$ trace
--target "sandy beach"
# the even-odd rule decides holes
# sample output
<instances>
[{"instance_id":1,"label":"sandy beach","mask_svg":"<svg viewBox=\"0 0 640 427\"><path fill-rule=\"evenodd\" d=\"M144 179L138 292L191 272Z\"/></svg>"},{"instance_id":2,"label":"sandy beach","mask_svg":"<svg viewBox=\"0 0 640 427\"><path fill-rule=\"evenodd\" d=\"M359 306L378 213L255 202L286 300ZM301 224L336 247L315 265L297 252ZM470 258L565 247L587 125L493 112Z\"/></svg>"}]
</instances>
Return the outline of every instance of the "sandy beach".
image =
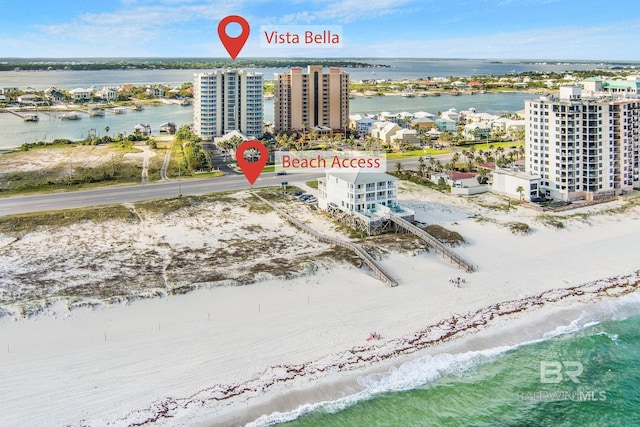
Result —
<instances>
[{"instance_id":1,"label":"sandy beach","mask_svg":"<svg viewBox=\"0 0 640 427\"><path fill-rule=\"evenodd\" d=\"M439 255L419 249L415 242L381 246L375 254L400 283L392 289L342 255L334 256L329 245L308 239L273 212L252 212L240 192L233 208L226 210L233 201L211 202L165 215L152 215L135 209L141 218L136 222L81 223L63 230L35 230L20 236L0 235L0 268L5 317L0 318L0 425L34 425L242 425L274 411L291 411L304 404L359 392L364 387L357 380L367 373L384 371L421 354L465 351L513 344L535 338L573 320L578 313L601 301L634 292L640 281L637 251L640 234L640 209L623 200L553 215L553 220L525 207L503 211L504 199L489 194L470 199L446 195L403 182L399 201L417 212L415 219L426 224L438 224L463 236L466 243L454 249L480 267L478 273L464 273ZM89 270L96 283L116 275L118 281L136 283L136 294L117 299L55 297L21 311L24 300L37 301L38 287L15 289L21 277L40 277L58 281L63 295L73 295L73 287L81 288ZM294 200L281 206L316 230L348 240L332 221ZM142 271L130 260L143 254L152 265L163 265L161 285L151 269ZM286 277L271 269L261 273L254 267L273 263L274 259L285 259ZM508 224L517 221L530 225L529 234L513 234ZM465 279L458 288L448 282L451 277ZM215 257L233 243L239 249ZM381 340L366 341L373 331L380 333ZM6 288L19 297L9 304ZM246 254L239 248L253 241Z\"/></svg>"}]
</instances>

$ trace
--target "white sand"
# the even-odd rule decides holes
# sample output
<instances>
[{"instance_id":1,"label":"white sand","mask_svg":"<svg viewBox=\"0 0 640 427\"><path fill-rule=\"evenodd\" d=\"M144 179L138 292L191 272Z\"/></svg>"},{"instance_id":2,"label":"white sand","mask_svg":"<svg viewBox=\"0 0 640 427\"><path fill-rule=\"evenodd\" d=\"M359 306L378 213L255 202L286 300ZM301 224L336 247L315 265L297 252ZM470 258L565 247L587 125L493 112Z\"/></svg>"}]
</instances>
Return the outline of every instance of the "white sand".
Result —
<instances>
[{"instance_id":1,"label":"white sand","mask_svg":"<svg viewBox=\"0 0 640 427\"><path fill-rule=\"evenodd\" d=\"M317 372L302 380L269 387L269 383L292 373L287 367L318 366L348 359L346 350L370 344L364 339L374 330L384 338L374 345L386 346L453 315L467 313L503 301L519 299L555 288L562 288L633 271L639 268L637 253L640 236L639 209L616 215L592 215L587 223L578 218L565 220L565 229L556 230L534 220L538 213L521 208L498 214L465 199L452 197L406 185L401 197L417 210L417 219L427 223L437 223L461 233L469 243L456 250L481 268L478 273L464 274L436 254L391 253L382 263L399 279L399 286L391 289L359 269L343 264L292 280L269 280L248 286L201 289L185 295L139 301L126 305L68 311L61 305L54 307L56 312L16 321L4 318L0 323L0 425L75 425L84 420L92 425L126 425L156 417L164 404L173 418L159 419L159 424L176 425L209 424L234 411L239 411L285 392L291 386L301 387L313 380L335 379L336 370L324 375ZM168 243L172 238L188 246L190 237L187 227L166 227L163 236ZM510 221L527 222L533 229L529 236L514 235L502 224ZM329 231L329 223L300 209L293 212L317 228ZM240 383L251 389L228 401L215 401ZM447 280L454 275L467 279L461 288L452 287ZM348 376L372 368L371 362L349 368ZM587 209L591 212L619 207L622 201ZM266 214L261 219L278 224L270 229L283 231L278 219ZM494 218L495 222L477 222L474 215ZM220 232L238 228L231 222ZM194 233L195 247L203 244ZM489 197L483 203L503 200ZM207 403L185 405L187 401ZM0 244L11 245L5 238Z\"/></svg>"}]
</instances>

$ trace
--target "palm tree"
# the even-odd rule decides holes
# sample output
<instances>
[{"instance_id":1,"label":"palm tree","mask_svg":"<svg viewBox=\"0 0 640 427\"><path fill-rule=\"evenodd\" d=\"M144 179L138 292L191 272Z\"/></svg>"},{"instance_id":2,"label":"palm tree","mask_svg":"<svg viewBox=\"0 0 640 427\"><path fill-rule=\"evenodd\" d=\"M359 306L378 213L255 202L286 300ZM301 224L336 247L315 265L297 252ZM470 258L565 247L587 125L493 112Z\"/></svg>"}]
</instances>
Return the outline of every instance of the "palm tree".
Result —
<instances>
[{"instance_id":1,"label":"palm tree","mask_svg":"<svg viewBox=\"0 0 640 427\"><path fill-rule=\"evenodd\" d=\"M399 174L397 175L401 174L402 170L402 164L399 160L395 165L397 173Z\"/></svg>"},{"instance_id":2,"label":"palm tree","mask_svg":"<svg viewBox=\"0 0 640 427\"><path fill-rule=\"evenodd\" d=\"M467 158L468 162L469 172L472 170L474 161L474 153L472 150L468 150L465 155Z\"/></svg>"},{"instance_id":3,"label":"palm tree","mask_svg":"<svg viewBox=\"0 0 640 427\"><path fill-rule=\"evenodd\" d=\"M516 190L520 195L520 201L523 201L523 196L524 188L522 186L518 186L516 189Z\"/></svg>"},{"instance_id":4,"label":"palm tree","mask_svg":"<svg viewBox=\"0 0 640 427\"><path fill-rule=\"evenodd\" d=\"M423 157L421 155L418 159L419 165L418 170L421 176L424 176L425 166L425 162Z\"/></svg>"},{"instance_id":5,"label":"palm tree","mask_svg":"<svg viewBox=\"0 0 640 427\"><path fill-rule=\"evenodd\" d=\"M451 163L453 166L451 169L455 168L455 165L459 162L460 158L460 153L457 152L452 156Z\"/></svg>"}]
</instances>

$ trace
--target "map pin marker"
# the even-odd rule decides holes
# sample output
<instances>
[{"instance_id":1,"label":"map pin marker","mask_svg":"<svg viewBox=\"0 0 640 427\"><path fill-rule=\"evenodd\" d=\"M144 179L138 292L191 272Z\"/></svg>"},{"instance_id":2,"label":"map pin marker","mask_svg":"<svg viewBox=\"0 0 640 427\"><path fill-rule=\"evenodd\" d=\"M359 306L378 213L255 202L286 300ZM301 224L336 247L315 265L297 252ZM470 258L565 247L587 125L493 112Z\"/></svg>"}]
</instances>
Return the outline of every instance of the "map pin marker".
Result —
<instances>
[{"instance_id":1,"label":"map pin marker","mask_svg":"<svg viewBox=\"0 0 640 427\"><path fill-rule=\"evenodd\" d=\"M238 146L236 150L236 161L251 185L253 185L261 173L268 159L268 150L262 143L257 140L247 140ZM259 158L254 161L247 160L244 156L246 149L257 149L260 155Z\"/></svg>"},{"instance_id":2,"label":"map pin marker","mask_svg":"<svg viewBox=\"0 0 640 427\"><path fill-rule=\"evenodd\" d=\"M245 44L250 34L250 27L248 22L240 16L236 15L230 15L221 20L218 26L218 35L223 45L233 60L235 60ZM237 37L231 37L227 35L226 30L227 26L231 23L238 23L241 27L241 34Z\"/></svg>"}]
</instances>

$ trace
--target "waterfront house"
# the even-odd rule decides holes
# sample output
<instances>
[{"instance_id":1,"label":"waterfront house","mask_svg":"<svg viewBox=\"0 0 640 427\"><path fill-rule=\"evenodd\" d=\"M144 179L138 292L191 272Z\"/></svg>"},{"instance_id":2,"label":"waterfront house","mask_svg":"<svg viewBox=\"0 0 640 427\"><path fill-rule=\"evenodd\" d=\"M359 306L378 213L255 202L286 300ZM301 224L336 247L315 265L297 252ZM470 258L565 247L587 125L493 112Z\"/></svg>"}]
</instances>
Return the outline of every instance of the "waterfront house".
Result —
<instances>
[{"instance_id":1,"label":"waterfront house","mask_svg":"<svg viewBox=\"0 0 640 427\"><path fill-rule=\"evenodd\" d=\"M455 122L459 121L460 117L460 113L454 108L450 108L450 109L440 114L440 117L446 119L451 120Z\"/></svg>"},{"instance_id":2,"label":"waterfront house","mask_svg":"<svg viewBox=\"0 0 640 427\"><path fill-rule=\"evenodd\" d=\"M42 103L42 99L40 96L32 94L24 94L26 95L21 95L17 97L16 101L20 104L25 105L37 105Z\"/></svg>"},{"instance_id":3,"label":"waterfront house","mask_svg":"<svg viewBox=\"0 0 640 427\"><path fill-rule=\"evenodd\" d=\"M381 121L397 123L399 122L399 115L395 113L392 113L384 111L378 114L378 119Z\"/></svg>"},{"instance_id":4,"label":"waterfront house","mask_svg":"<svg viewBox=\"0 0 640 427\"><path fill-rule=\"evenodd\" d=\"M428 118L435 121L436 115L433 114L428 112L423 111L419 111L414 113L414 117L415 119L422 118Z\"/></svg>"},{"instance_id":5,"label":"waterfront house","mask_svg":"<svg viewBox=\"0 0 640 427\"><path fill-rule=\"evenodd\" d=\"M325 177L318 179L318 207L328 212L341 222L371 235L389 230L391 225L390 216L395 215L411 222L414 220L415 212L398 204L398 178L383 172L376 172L357 169L348 171L329 169L325 172Z\"/></svg>"},{"instance_id":6,"label":"waterfront house","mask_svg":"<svg viewBox=\"0 0 640 427\"><path fill-rule=\"evenodd\" d=\"M151 87L146 89L146 94L150 96L157 97L163 97L165 96L165 92L164 88L160 87Z\"/></svg>"},{"instance_id":7,"label":"waterfront house","mask_svg":"<svg viewBox=\"0 0 640 427\"><path fill-rule=\"evenodd\" d=\"M54 87L50 87L46 89L44 93L46 98L52 103L57 102L63 102L64 98L65 98L64 94Z\"/></svg>"},{"instance_id":8,"label":"waterfront house","mask_svg":"<svg viewBox=\"0 0 640 427\"><path fill-rule=\"evenodd\" d=\"M102 99L110 101L116 99L118 95L118 93L115 89L106 87L104 87L104 88L96 92L96 96Z\"/></svg>"},{"instance_id":9,"label":"waterfront house","mask_svg":"<svg viewBox=\"0 0 640 427\"><path fill-rule=\"evenodd\" d=\"M74 90L69 91L74 100L86 100L90 99L92 93L91 89L78 88L72 89Z\"/></svg>"},{"instance_id":10,"label":"waterfront house","mask_svg":"<svg viewBox=\"0 0 640 427\"><path fill-rule=\"evenodd\" d=\"M146 136L151 134L151 128L149 124L139 124L141 123L134 125L134 134Z\"/></svg>"},{"instance_id":11,"label":"waterfront house","mask_svg":"<svg viewBox=\"0 0 640 427\"><path fill-rule=\"evenodd\" d=\"M159 132L162 133L174 134L176 131L177 127L175 123L171 122L168 122L161 124L159 128Z\"/></svg>"},{"instance_id":12,"label":"waterfront house","mask_svg":"<svg viewBox=\"0 0 640 427\"><path fill-rule=\"evenodd\" d=\"M383 172L369 172L358 169L346 172L333 169L328 169L325 173L325 177L319 179L319 191L318 204L319 208L326 210L329 205L333 205L344 211L361 213L374 211L377 204L385 206L395 206L398 202L398 178Z\"/></svg>"}]
</instances>

